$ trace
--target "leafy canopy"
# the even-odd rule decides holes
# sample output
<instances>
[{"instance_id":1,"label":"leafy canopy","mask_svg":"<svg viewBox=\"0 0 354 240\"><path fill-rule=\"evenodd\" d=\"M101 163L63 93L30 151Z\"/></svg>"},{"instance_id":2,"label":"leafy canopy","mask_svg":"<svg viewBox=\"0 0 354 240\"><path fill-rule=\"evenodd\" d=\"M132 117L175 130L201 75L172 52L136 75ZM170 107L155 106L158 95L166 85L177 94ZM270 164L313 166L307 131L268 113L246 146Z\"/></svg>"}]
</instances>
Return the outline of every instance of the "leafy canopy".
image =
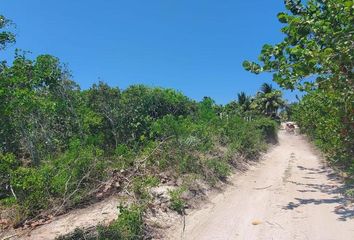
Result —
<instances>
[{"instance_id":1,"label":"leafy canopy","mask_svg":"<svg viewBox=\"0 0 354 240\"><path fill-rule=\"evenodd\" d=\"M354 20L353 9L353 1L343 0L308 0L305 6L300 0L286 0L285 4L288 11L279 13L278 16L279 21L286 25L280 30L286 35L283 41L275 45L265 44L262 49L258 62L245 61L243 65L245 69L257 74L261 72L274 72L273 80L286 89L292 89L309 90L320 87L329 88L345 88L346 92L353 94L353 75L352 70L354 66L353 52L354 50L353 24Z\"/></svg>"},{"instance_id":2,"label":"leafy canopy","mask_svg":"<svg viewBox=\"0 0 354 240\"><path fill-rule=\"evenodd\" d=\"M284 41L274 45L264 44L258 62L245 61L243 65L245 69L257 74L263 72L273 72L273 80L285 89L295 89L304 90L308 93L293 109L292 115L306 133L314 139L317 144L333 162L340 162L343 167L354 169L354 110L354 83L353 79L354 59L354 16L353 12L354 8L352 0L310 0L306 1L296 0L285 0L286 11L278 14L279 21L285 25L281 30L285 35Z\"/></svg>"}]
</instances>

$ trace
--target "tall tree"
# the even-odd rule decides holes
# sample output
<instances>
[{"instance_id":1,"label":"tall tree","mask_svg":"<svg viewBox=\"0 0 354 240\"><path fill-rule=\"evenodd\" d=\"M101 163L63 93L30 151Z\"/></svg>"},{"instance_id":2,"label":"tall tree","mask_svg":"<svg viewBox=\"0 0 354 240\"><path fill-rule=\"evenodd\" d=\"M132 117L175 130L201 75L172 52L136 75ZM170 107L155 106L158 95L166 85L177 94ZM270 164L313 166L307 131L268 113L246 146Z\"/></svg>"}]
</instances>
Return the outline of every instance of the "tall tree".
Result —
<instances>
[{"instance_id":1,"label":"tall tree","mask_svg":"<svg viewBox=\"0 0 354 240\"><path fill-rule=\"evenodd\" d=\"M338 88L342 89L346 86L351 88L344 90L353 94L353 74L352 70L354 66L354 31L353 24L354 20L353 7L353 1L343 0L308 0L305 6L300 0L285 0L286 7L288 11L279 13L278 16L279 21L285 25L281 30L285 35L284 40L278 44L273 45L265 44L259 57L261 63L245 61L243 64L245 69L258 74L265 71L274 72L273 80L283 87L289 89L298 88L304 90L310 90L317 87L328 88Z\"/></svg>"},{"instance_id":2,"label":"tall tree","mask_svg":"<svg viewBox=\"0 0 354 240\"><path fill-rule=\"evenodd\" d=\"M273 72L273 80L285 89L297 89L307 91L311 96L304 98L306 105L312 105L307 108L298 108L300 119L312 118L314 110L327 109L318 114L326 117L313 122L303 121L305 130L308 126L310 135L317 139L321 138L323 142L337 141L337 145L341 145L341 151L334 150L331 154L335 158L339 155L344 155L351 159L354 168L354 149L354 81L353 77L354 61L354 11L353 1L347 0L310 0L306 1L296 0L284 0L287 11L278 14L279 21L285 25L281 30L285 35L284 40L275 45L265 44L259 57L260 62L245 61L243 65L245 69L257 74L263 72ZM335 134L327 135L328 125L336 122ZM324 103L321 99L332 99Z\"/></svg>"},{"instance_id":3,"label":"tall tree","mask_svg":"<svg viewBox=\"0 0 354 240\"><path fill-rule=\"evenodd\" d=\"M245 92L241 92L237 94L237 101L238 105L242 112L245 112L250 110L251 101L251 97L246 95L246 93Z\"/></svg>"},{"instance_id":4,"label":"tall tree","mask_svg":"<svg viewBox=\"0 0 354 240\"><path fill-rule=\"evenodd\" d=\"M33 163L37 164L41 158L45 156L49 153L54 153L64 147L69 139L81 133L84 125L84 121L80 114L80 103L78 97L78 86L68 78L68 74L57 58L49 55L40 55L34 60L30 60L23 54L17 52L12 66L5 67L0 74L0 140L0 151L8 152L12 152L23 158L31 159ZM89 119L94 119L91 115ZM90 115L85 112L86 116Z\"/></svg>"},{"instance_id":5,"label":"tall tree","mask_svg":"<svg viewBox=\"0 0 354 240\"><path fill-rule=\"evenodd\" d=\"M272 85L271 84L263 83L260 90L256 95L253 100L250 107L259 112L266 115L267 116L274 117L277 115L278 109L282 107L285 103L283 99L282 100L282 95L281 91L273 89Z\"/></svg>"},{"instance_id":6,"label":"tall tree","mask_svg":"<svg viewBox=\"0 0 354 240\"><path fill-rule=\"evenodd\" d=\"M97 130L105 133L106 138L105 142L109 145L117 147L120 141L122 124L121 120L122 118L121 113L120 98L121 93L119 88L113 88L100 81L98 85L94 84L89 90L85 92L87 99L89 105L92 110L98 113L104 120L102 124L101 123L101 128Z\"/></svg>"}]
</instances>

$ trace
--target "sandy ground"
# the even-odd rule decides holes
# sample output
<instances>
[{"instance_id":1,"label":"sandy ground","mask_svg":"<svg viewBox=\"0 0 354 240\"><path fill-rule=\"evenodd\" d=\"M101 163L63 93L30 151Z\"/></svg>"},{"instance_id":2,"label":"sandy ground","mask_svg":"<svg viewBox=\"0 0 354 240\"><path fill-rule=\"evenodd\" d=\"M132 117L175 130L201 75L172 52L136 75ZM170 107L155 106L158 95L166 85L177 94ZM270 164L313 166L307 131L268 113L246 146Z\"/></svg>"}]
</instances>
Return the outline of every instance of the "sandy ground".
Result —
<instances>
[{"instance_id":1,"label":"sandy ground","mask_svg":"<svg viewBox=\"0 0 354 240\"><path fill-rule=\"evenodd\" d=\"M295 239L314 240L354 240L354 207L340 195L343 186L330 169L324 167L320 158L303 137L280 131L279 136L279 144L267 153L264 160L240 176L235 175L231 180L231 185L221 194L217 194L210 198L210 202L201 209L190 212L185 218L185 229L182 221L168 231L166 239L205 240L224 240L233 239L256 240L291 240Z\"/></svg>"},{"instance_id":2,"label":"sandy ground","mask_svg":"<svg viewBox=\"0 0 354 240\"><path fill-rule=\"evenodd\" d=\"M66 214L59 216L55 218L49 223L38 227L31 231L30 230L26 230L9 233L2 238L0 233L0 239L6 239L37 240L49 240L54 239L60 235L63 234L69 233L75 230L75 228L86 228L93 227L99 224L104 224L109 222L117 218L118 212L117 208L120 202L118 198L113 196L95 204L94 204L87 208L73 210ZM11 236L11 238L7 238Z\"/></svg>"}]
</instances>

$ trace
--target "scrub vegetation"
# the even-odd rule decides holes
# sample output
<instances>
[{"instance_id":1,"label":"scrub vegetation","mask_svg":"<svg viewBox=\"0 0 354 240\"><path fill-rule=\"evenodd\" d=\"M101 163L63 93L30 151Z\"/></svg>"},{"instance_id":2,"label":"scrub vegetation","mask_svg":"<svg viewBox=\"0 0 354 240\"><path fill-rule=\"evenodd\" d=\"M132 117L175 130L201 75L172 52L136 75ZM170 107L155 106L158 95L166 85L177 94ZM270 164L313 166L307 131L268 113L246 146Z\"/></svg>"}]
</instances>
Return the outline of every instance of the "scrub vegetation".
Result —
<instances>
[{"instance_id":1,"label":"scrub vegetation","mask_svg":"<svg viewBox=\"0 0 354 240\"><path fill-rule=\"evenodd\" d=\"M3 59L0 63L0 211L17 227L40 218L62 214L79 205L92 203L113 194L126 192L134 203L119 207L119 218L109 225L97 227L93 236L79 229L69 236L64 236L57 239L142 239L145 234L144 215L152 201L150 189L162 183L162 172L174 180L187 177L204 181L211 186L227 179L239 160L256 159L270 142L277 142L278 114L282 108L284 118L296 121L331 160L352 176L354 172L353 148L354 144L353 31L353 2L344 0L310 0L305 3L299 0L285 0L287 11L278 14L279 21L284 24L282 31L286 37L277 45L264 45L258 63L245 61L244 69L257 73L268 71L274 72L273 80L285 89L306 91L306 95L298 103L289 105L282 99L282 93L265 82L255 96L248 96L243 92L239 93L235 100L223 106L208 97L198 102L173 89L155 88L142 85L133 85L125 89L110 86L103 82L92 85L89 89L82 90L72 78L68 69L58 58L50 55L31 56L24 51L16 50L11 64ZM15 43L15 36L12 32L13 23L0 14L0 52L7 51L6 47ZM188 185L169 191L171 208L182 215L187 204L181 195L189 189ZM114 178L116 185L109 184Z\"/></svg>"},{"instance_id":2,"label":"scrub vegetation","mask_svg":"<svg viewBox=\"0 0 354 240\"><path fill-rule=\"evenodd\" d=\"M143 220L144 211L149 207L152 199L149 189L159 185L161 181L161 173L169 173L169 178L176 179L191 175L214 186L218 181L225 181L235 164L235 158L244 159L256 159L265 150L268 142L276 139L277 124L275 120L277 111L284 103L280 91L273 89L271 85L264 84L258 94L252 97L240 92L236 100L224 106L216 104L211 98L206 97L200 102L192 100L176 90L136 85L123 89L112 87L102 81L83 91L71 78L70 71L56 57L49 55L41 55L33 58L21 50L16 50L12 64L2 60L0 68L0 172L1 176L0 189L0 207L2 212L7 212L10 220L16 227L23 226L39 219L59 215L79 205L91 203L113 194L126 192L133 200L132 204L120 207L120 218L108 227L103 226L97 229L98 239L140 239L144 233ZM7 45L15 43L15 36L6 29L11 29L10 21L1 15L1 50L5 50ZM170 208L182 214L186 203L181 197L182 189L170 191L171 203ZM74 235L87 234L79 230ZM116 185L110 184L113 178Z\"/></svg>"}]
</instances>

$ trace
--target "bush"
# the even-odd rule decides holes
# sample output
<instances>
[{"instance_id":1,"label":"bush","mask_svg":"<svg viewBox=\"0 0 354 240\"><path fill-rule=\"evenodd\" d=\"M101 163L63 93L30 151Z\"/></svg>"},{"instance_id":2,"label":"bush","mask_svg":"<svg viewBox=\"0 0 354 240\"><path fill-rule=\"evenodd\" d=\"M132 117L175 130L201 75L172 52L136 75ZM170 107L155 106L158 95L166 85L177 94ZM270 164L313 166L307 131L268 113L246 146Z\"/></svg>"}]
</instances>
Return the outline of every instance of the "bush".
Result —
<instances>
[{"instance_id":1,"label":"bush","mask_svg":"<svg viewBox=\"0 0 354 240\"><path fill-rule=\"evenodd\" d=\"M150 195L148 189L152 187L156 186L159 184L159 180L155 177L151 176L137 176L139 177L135 177L132 181L132 189L134 193L137 198L141 203L145 203L149 201L150 199Z\"/></svg>"},{"instance_id":2,"label":"bush","mask_svg":"<svg viewBox=\"0 0 354 240\"><path fill-rule=\"evenodd\" d=\"M207 157L204 161L201 156L211 154L216 151L220 144L225 146L230 150L230 154L234 153L238 153L247 158L253 158L258 156L260 152L266 149L266 141L275 140L277 135L277 124L271 119L259 117L251 121L247 121L240 117L234 115L223 118L219 118L214 111L207 98L201 106L200 114L193 117L176 117L168 115L156 121L152 126L151 136L156 139L160 139L165 141L160 150L156 155L152 156L152 164L156 163L161 169L170 168L177 170L179 174L192 173L200 174L207 178L210 177L210 173L215 177L219 179L224 179L229 173L229 167L227 162L221 159L216 159Z\"/></svg>"},{"instance_id":3,"label":"bush","mask_svg":"<svg viewBox=\"0 0 354 240\"><path fill-rule=\"evenodd\" d=\"M308 134L313 139L315 143L328 157L331 162L343 167L347 171L352 174L351 170L351 166L354 166L354 152L353 148L354 144L354 129L351 123L354 118L353 113L351 119L347 115L343 108L347 105L343 100L339 92L331 91L326 92L320 90L316 90L304 96L298 105L295 106L294 111L294 116L295 120L299 125L302 131Z\"/></svg>"},{"instance_id":4,"label":"bush","mask_svg":"<svg viewBox=\"0 0 354 240\"><path fill-rule=\"evenodd\" d=\"M10 153L4 154L0 153L0 199L5 198L11 196L11 192L10 179L11 173L17 169L20 165L20 161L17 160L14 155Z\"/></svg>"},{"instance_id":5,"label":"bush","mask_svg":"<svg viewBox=\"0 0 354 240\"><path fill-rule=\"evenodd\" d=\"M53 159L47 161L39 167L20 167L11 172L10 179L11 184L17 197L17 201L20 206L24 218L33 216L40 211L47 208L52 207L65 201L65 206L73 205L83 200L87 192L92 189L95 180L103 179L104 175L104 162L97 159L102 155L102 151L92 146L81 146L78 141L73 141L69 150L57 158Z\"/></svg>"},{"instance_id":6,"label":"bush","mask_svg":"<svg viewBox=\"0 0 354 240\"><path fill-rule=\"evenodd\" d=\"M92 177L96 178L100 178L104 177L104 162L99 158L103 155L103 151L93 146L82 146L79 141L73 141L70 146L70 149L62 155L55 159L49 161L47 166L48 170L53 172L50 183L51 189L51 193L56 196L62 197L66 194L70 193L75 190L78 186L78 184L82 184L80 187L81 190L90 180L88 179Z\"/></svg>"},{"instance_id":7,"label":"bush","mask_svg":"<svg viewBox=\"0 0 354 240\"><path fill-rule=\"evenodd\" d=\"M169 193L171 198L170 201L170 208L175 211L179 213L179 214L183 214L186 204L186 203L182 198L181 196L184 191L185 193L186 189L183 187L173 190L170 190Z\"/></svg>"},{"instance_id":8,"label":"bush","mask_svg":"<svg viewBox=\"0 0 354 240\"><path fill-rule=\"evenodd\" d=\"M48 179L44 171L33 168L25 167L20 167L11 174L11 184L17 197L17 201L20 206L21 213L24 218L33 216L43 209L47 208L49 203L48 188Z\"/></svg>"},{"instance_id":9,"label":"bush","mask_svg":"<svg viewBox=\"0 0 354 240\"><path fill-rule=\"evenodd\" d=\"M149 136L150 127L153 121L161 118L166 115L170 114L174 116L187 115L191 112L194 104L192 101L182 94L176 91L169 89L155 88L151 88L141 85L133 85L127 89L122 93L121 104L122 135L126 142L132 142L137 140L142 136Z\"/></svg>"},{"instance_id":10,"label":"bush","mask_svg":"<svg viewBox=\"0 0 354 240\"><path fill-rule=\"evenodd\" d=\"M169 170L176 176L184 174L194 174L215 184L217 180L224 180L230 173L230 164L224 156L217 155L221 147L228 149L228 157L236 153L248 158L257 157L266 147L265 141L276 137L276 125L271 119L247 117L247 122L244 117L224 114L223 107L218 105L210 98L206 97L201 102L196 103L180 93L172 90L146 87L139 85L130 87L124 91L101 84L89 90L81 92L70 82L68 86L69 92L64 92L73 96L63 96L72 100L69 109L61 97L59 107L65 109L65 116L70 116L68 121L61 118L51 120L40 139L45 138L51 123L57 132L52 136L61 135L60 139L48 137L48 143L40 145L44 147L54 142L53 149L45 148L35 164L25 166L12 154L0 154L1 197L8 199L13 195L9 189L10 184L17 196L16 203L21 211L23 218L31 217L43 210L53 209L57 212L58 206L63 206L63 210L85 200L88 193L104 180L108 171L134 168L135 176L129 177L132 182L131 189L142 205L146 205L151 200L147 189L159 183L154 177L143 177L138 159L144 158L144 176L148 173L152 176L162 171ZM177 192L175 194L175 208L180 209Z\"/></svg>"},{"instance_id":11,"label":"bush","mask_svg":"<svg viewBox=\"0 0 354 240\"><path fill-rule=\"evenodd\" d=\"M276 143L278 140L277 129L278 131L278 125L275 121L265 117L259 117L252 121L252 125L261 130L263 136L267 142Z\"/></svg>"},{"instance_id":12,"label":"bush","mask_svg":"<svg viewBox=\"0 0 354 240\"><path fill-rule=\"evenodd\" d=\"M64 236L60 236L55 239L58 240L138 240L143 239L143 232L144 228L143 219L143 208L136 205L133 205L129 207L119 206L119 215L117 219L111 225L107 226L98 226L96 231L88 232L82 229L75 229L74 232Z\"/></svg>"},{"instance_id":13,"label":"bush","mask_svg":"<svg viewBox=\"0 0 354 240\"><path fill-rule=\"evenodd\" d=\"M209 159L206 163L209 169L212 170L212 171L216 178L220 179L221 180L225 180L227 176L229 176L231 172L230 165L223 161L223 159L218 158L214 158L213 159Z\"/></svg>"},{"instance_id":14,"label":"bush","mask_svg":"<svg viewBox=\"0 0 354 240\"><path fill-rule=\"evenodd\" d=\"M165 144L161 148L162 151L159 152L159 156L156 156L154 160L162 168L169 167L179 171L179 173L199 173L201 170L201 164L198 154L212 149L214 145L212 137L212 130L208 124L195 120L190 117L175 117L168 115L163 118L155 122L152 127L152 135L158 139L165 140Z\"/></svg>"},{"instance_id":15,"label":"bush","mask_svg":"<svg viewBox=\"0 0 354 240\"><path fill-rule=\"evenodd\" d=\"M118 218L114 223L107 227L98 227L98 240L137 240L143 238L143 209L136 205L128 207L120 206L119 209L119 214Z\"/></svg>"},{"instance_id":16,"label":"bush","mask_svg":"<svg viewBox=\"0 0 354 240\"><path fill-rule=\"evenodd\" d=\"M264 137L261 130L256 128L253 124L253 122L247 122L239 117L233 115L227 122L223 128L224 141L229 147L231 151L240 153L247 158L254 158L258 156L260 152L266 149L265 140L264 142Z\"/></svg>"}]
</instances>

